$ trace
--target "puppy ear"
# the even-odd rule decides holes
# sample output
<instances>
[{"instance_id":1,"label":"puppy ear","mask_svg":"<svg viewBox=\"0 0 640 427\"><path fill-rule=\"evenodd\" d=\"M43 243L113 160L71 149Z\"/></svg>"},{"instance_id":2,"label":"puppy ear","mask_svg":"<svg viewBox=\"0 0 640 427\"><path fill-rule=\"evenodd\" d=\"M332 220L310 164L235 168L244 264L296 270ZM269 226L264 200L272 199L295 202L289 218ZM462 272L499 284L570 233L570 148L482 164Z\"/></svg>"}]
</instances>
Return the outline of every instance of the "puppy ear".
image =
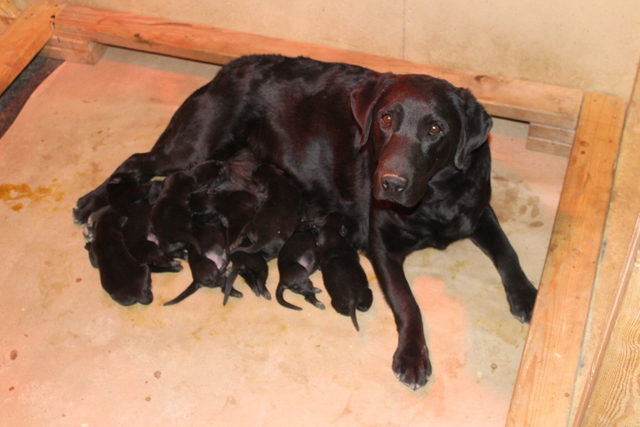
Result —
<instances>
[{"instance_id":1,"label":"puppy ear","mask_svg":"<svg viewBox=\"0 0 640 427\"><path fill-rule=\"evenodd\" d=\"M383 90L389 83L388 77L392 74L382 74L377 79L368 81L363 85L353 90L350 95L352 112L361 130L362 138L359 144L362 146L366 144L369 137L373 116L373 108L380 96Z\"/></svg>"},{"instance_id":2,"label":"puppy ear","mask_svg":"<svg viewBox=\"0 0 640 427\"><path fill-rule=\"evenodd\" d=\"M481 104L480 105L468 89L460 88L458 94L463 102L463 107L462 120L463 126L461 131L460 138L454 160L455 166L462 171L466 166L466 161L469 154L484 144L492 127L492 119L485 110Z\"/></svg>"}]
</instances>

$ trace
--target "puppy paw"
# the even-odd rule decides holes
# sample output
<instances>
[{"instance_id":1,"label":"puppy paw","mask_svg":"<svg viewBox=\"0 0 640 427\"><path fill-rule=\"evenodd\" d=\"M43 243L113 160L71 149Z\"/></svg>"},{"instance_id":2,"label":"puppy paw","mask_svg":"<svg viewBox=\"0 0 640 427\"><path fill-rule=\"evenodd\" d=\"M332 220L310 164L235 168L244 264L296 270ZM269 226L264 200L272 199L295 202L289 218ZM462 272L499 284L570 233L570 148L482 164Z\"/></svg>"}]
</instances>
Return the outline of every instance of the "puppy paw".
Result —
<instances>
[{"instance_id":1,"label":"puppy paw","mask_svg":"<svg viewBox=\"0 0 640 427\"><path fill-rule=\"evenodd\" d=\"M367 287L356 290L356 306L357 310L364 312L368 310L371 306L373 301L373 295L371 290Z\"/></svg>"},{"instance_id":2,"label":"puppy paw","mask_svg":"<svg viewBox=\"0 0 640 427\"><path fill-rule=\"evenodd\" d=\"M97 189L78 199L76 206L73 210L73 219L76 224L85 224L92 213L107 205L108 202L106 192L102 187L98 187Z\"/></svg>"},{"instance_id":3,"label":"puppy paw","mask_svg":"<svg viewBox=\"0 0 640 427\"><path fill-rule=\"evenodd\" d=\"M317 294L315 293L305 294L305 300L317 308L324 310L325 308L324 304L317 299L315 295Z\"/></svg>"},{"instance_id":4,"label":"puppy paw","mask_svg":"<svg viewBox=\"0 0 640 427\"><path fill-rule=\"evenodd\" d=\"M137 291L133 291L129 289L123 289L115 292L110 293L111 298L120 305L125 306L131 306L137 303L144 305L148 305L152 303L153 299L153 295L150 289L145 289Z\"/></svg>"},{"instance_id":5,"label":"puppy paw","mask_svg":"<svg viewBox=\"0 0 640 427\"><path fill-rule=\"evenodd\" d=\"M404 384L414 390L424 386L427 382L432 372L432 368L430 362L426 345L422 344L420 345L412 345L403 347L399 347L394 355L392 368L397 378Z\"/></svg>"},{"instance_id":6,"label":"puppy paw","mask_svg":"<svg viewBox=\"0 0 640 427\"><path fill-rule=\"evenodd\" d=\"M258 297L263 297L268 300L271 300L271 295L266 286L266 281L258 280L252 277L246 278L248 277L243 277L246 283L249 287L254 293Z\"/></svg>"},{"instance_id":7,"label":"puppy paw","mask_svg":"<svg viewBox=\"0 0 640 427\"><path fill-rule=\"evenodd\" d=\"M509 304L511 313L519 320L524 323L529 323L531 319L537 295L537 290L534 286L527 282L526 286L521 287L518 292L511 292L507 294Z\"/></svg>"}]
</instances>

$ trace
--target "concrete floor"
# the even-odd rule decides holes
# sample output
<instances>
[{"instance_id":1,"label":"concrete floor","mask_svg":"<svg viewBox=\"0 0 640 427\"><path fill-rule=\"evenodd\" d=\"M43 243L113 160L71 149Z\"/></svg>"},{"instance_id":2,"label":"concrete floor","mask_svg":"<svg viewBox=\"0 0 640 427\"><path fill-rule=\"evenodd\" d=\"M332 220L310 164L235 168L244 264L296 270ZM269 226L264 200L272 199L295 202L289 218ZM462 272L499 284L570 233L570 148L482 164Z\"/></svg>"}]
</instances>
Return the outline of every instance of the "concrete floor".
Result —
<instances>
[{"instance_id":1,"label":"concrete floor","mask_svg":"<svg viewBox=\"0 0 640 427\"><path fill-rule=\"evenodd\" d=\"M126 156L150 149L179 104L194 90L206 82L214 71L211 66L177 64L183 74L118 62L127 52L102 60L95 66L64 63L38 88L0 143L0 290L0 426L246 426L503 426L528 326L511 317L498 275L488 259L467 240L455 244L445 251L427 250L413 254L406 263L407 274L423 312L435 375L426 387L414 393L396 380L390 368L397 337L390 310L384 302L368 262L362 260L371 280L375 300L370 312L359 314L361 332L356 332L348 318L304 304L301 313L285 309L273 301L255 298L241 282L237 286L246 296L223 307L220 290L204 290L174 307L161 306L189 285L190 273L154 275L154 301L150 306L124 308L113 303L100 287L98 272L89 264L81 228L72 222L71 211L77 198L98 185ZM494 157L494 206L531 280L536 284L541 274L567 159L524 150L525 125L499 122L491 140ZM273 263L268 287L274 290L278 274ZM318 296L328 306L327 294ZM322 288L319 274L313 282Z\"/></svg>"}]
</instances>

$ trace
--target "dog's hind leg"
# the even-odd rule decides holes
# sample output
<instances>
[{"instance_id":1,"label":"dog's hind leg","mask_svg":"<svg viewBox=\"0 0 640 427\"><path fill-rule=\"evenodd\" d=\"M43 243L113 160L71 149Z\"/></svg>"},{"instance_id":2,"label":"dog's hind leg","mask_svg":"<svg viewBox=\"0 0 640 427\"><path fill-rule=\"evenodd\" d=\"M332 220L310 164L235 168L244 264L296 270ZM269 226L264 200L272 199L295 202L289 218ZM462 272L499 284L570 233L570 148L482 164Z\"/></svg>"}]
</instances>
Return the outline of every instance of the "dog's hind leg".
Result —
<instances>
[{"instance_id":1,"label":"dog's hind leg","mask_svg":"<svg viewBox=\"0 0 640 427\"><path fill-rule=\"evenodd\" d=\"M488 206L483 212L473 233L470 237L474 244L480 248L492 261L500 274L510 307L511 313L522 322L530 322L537 294L537 290L528 279L522 269L517 254L502 229L492 208Z\"/></svg>"}]
</instances>

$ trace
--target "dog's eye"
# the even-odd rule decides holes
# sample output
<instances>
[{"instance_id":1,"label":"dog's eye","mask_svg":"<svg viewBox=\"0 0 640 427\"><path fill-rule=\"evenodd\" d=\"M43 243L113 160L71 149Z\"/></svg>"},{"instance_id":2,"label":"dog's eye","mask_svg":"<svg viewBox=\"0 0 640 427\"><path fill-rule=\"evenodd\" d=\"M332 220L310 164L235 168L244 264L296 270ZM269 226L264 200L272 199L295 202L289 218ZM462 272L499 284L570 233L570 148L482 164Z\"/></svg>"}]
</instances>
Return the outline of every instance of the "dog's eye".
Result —
<instances>
[{"instance_id":1,"label":"dog's eye","mask_svg":"<svg viewBox=\"0 0 640 427\"><path fill-rule=\"evenodd\" d=\"M432 124L429 130L430 133L434 135L439 134L442 132L442 128L438 125L436 124Z\"/></svg>"},{"instance_id":2,"label":"dog's eye","mask_svg":"<svg viewBox=\"0 0 640 427\"><path fill-rule=\"evenodd\" d=\"M383 125L389 127L392 125L393 121L392 115L390 114L385 114L381 116L381 121Z\"/></svg>"}]
</instances>

